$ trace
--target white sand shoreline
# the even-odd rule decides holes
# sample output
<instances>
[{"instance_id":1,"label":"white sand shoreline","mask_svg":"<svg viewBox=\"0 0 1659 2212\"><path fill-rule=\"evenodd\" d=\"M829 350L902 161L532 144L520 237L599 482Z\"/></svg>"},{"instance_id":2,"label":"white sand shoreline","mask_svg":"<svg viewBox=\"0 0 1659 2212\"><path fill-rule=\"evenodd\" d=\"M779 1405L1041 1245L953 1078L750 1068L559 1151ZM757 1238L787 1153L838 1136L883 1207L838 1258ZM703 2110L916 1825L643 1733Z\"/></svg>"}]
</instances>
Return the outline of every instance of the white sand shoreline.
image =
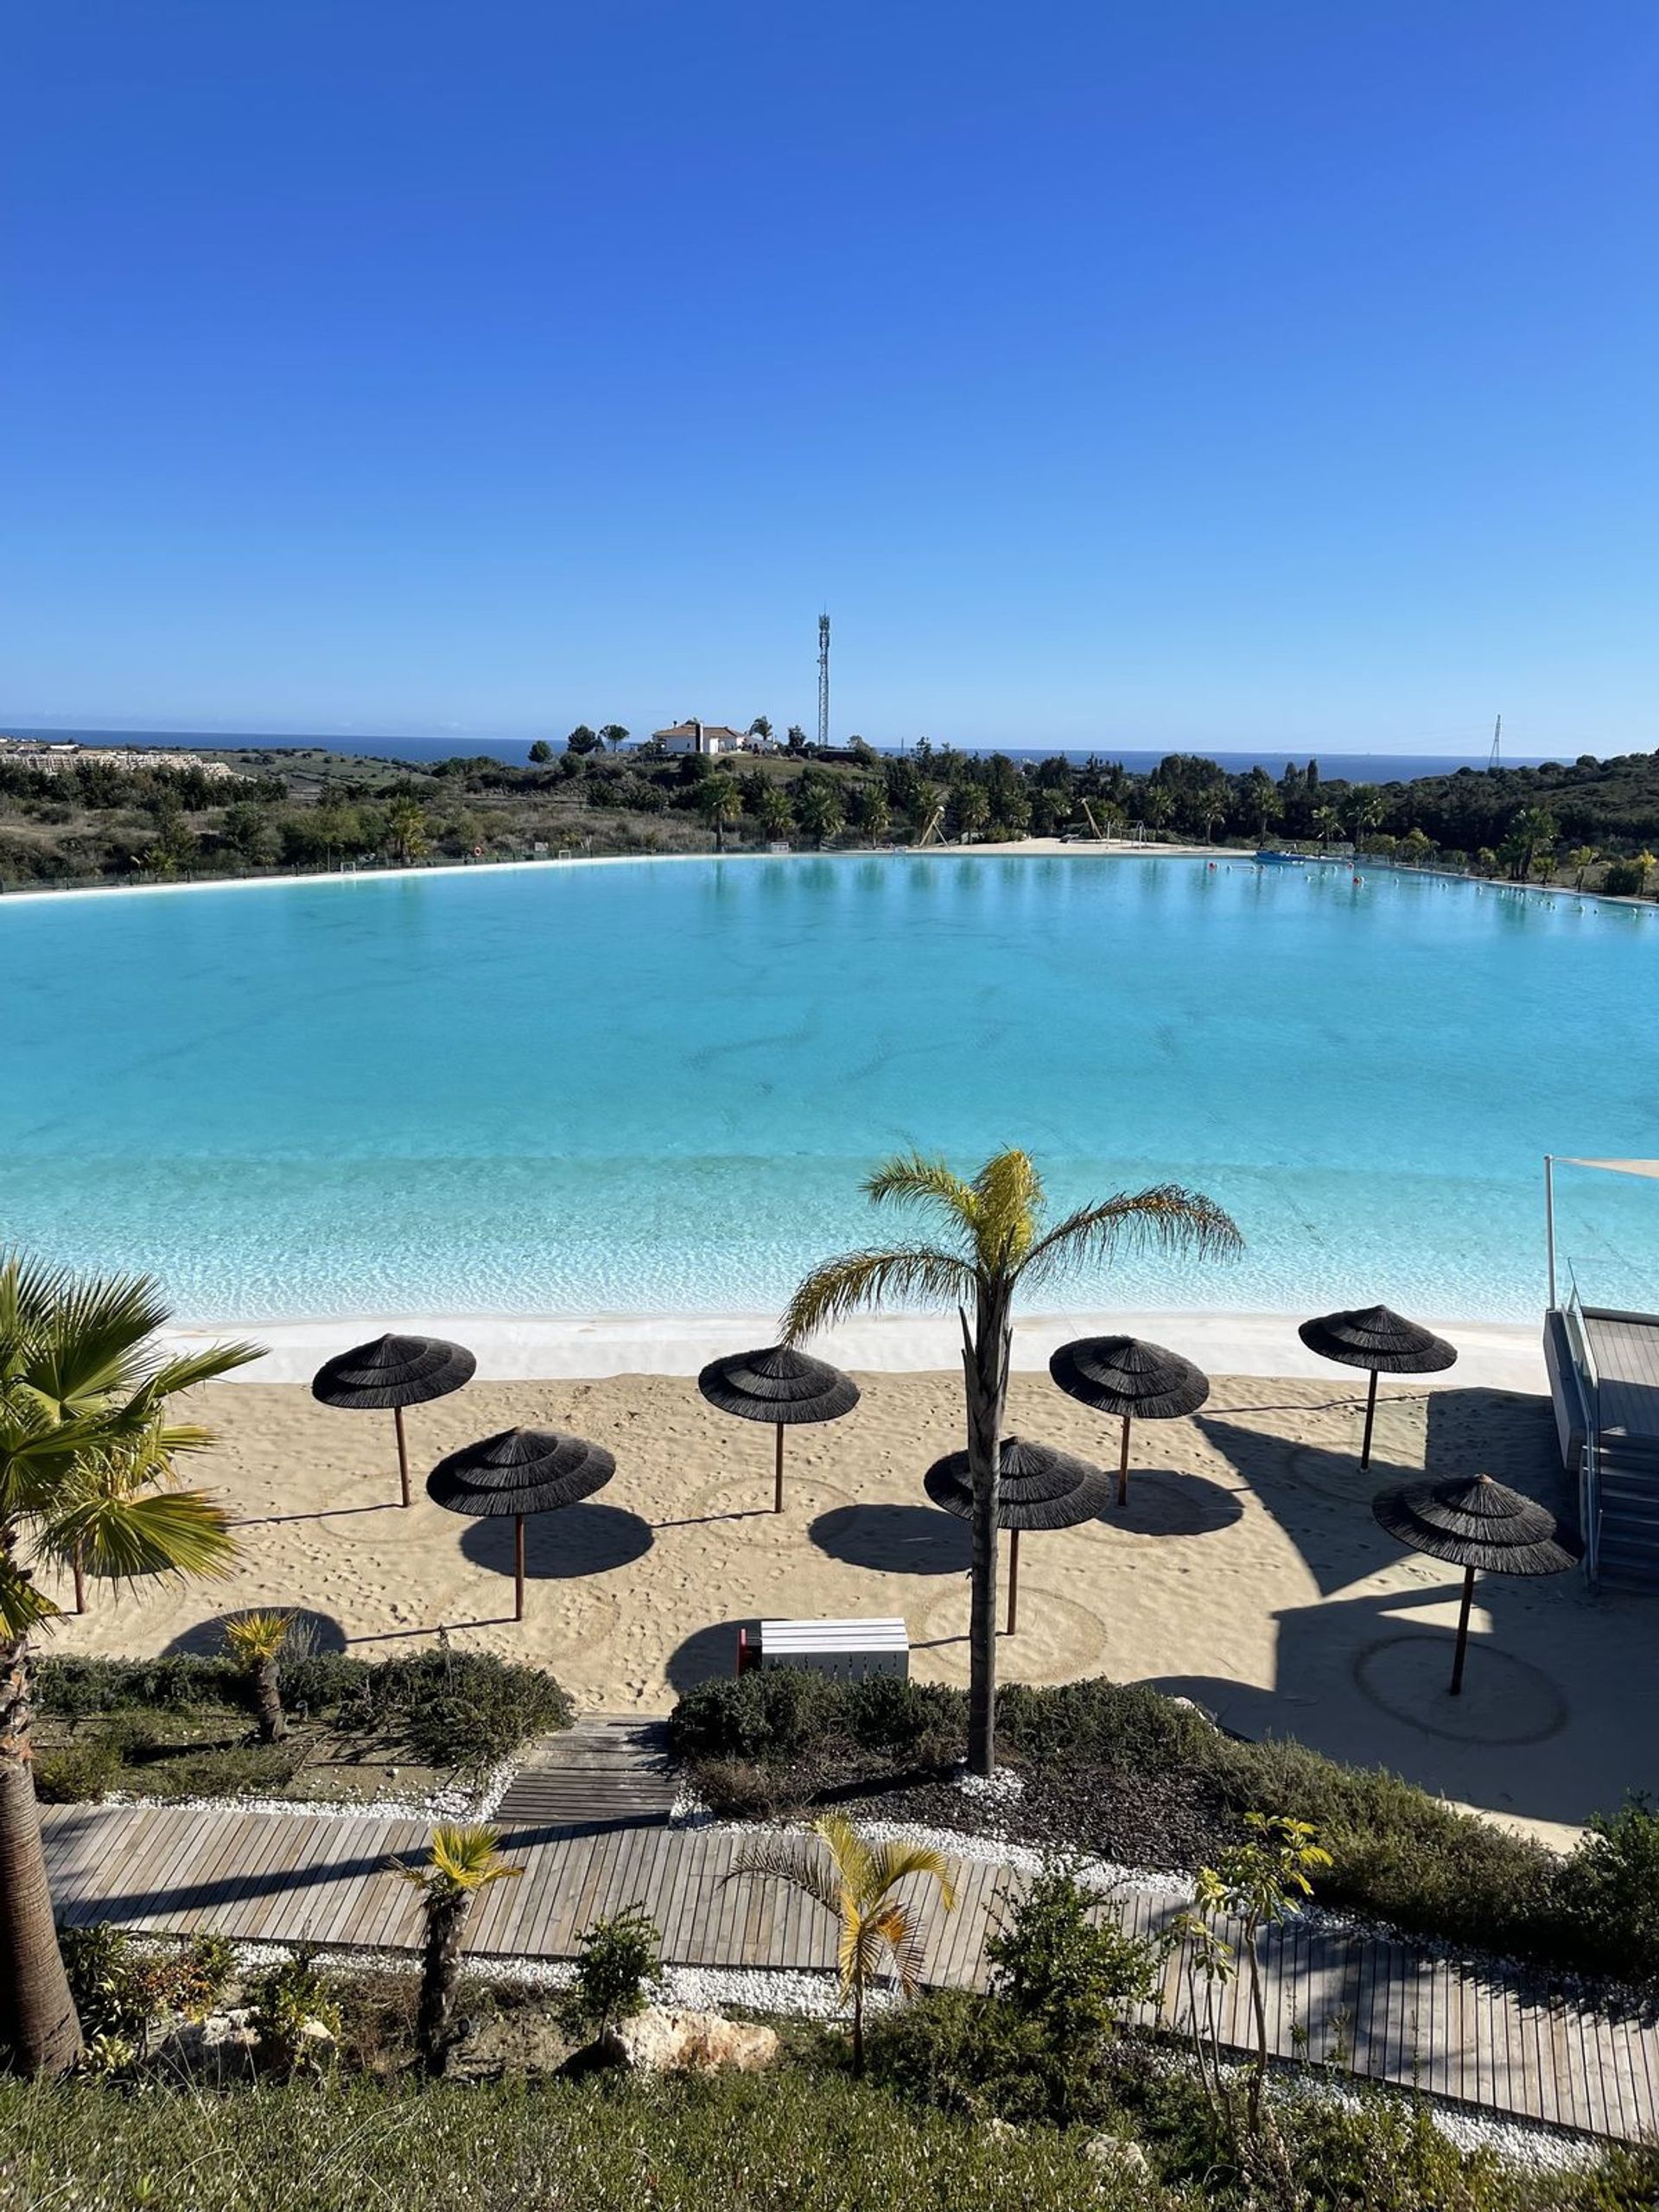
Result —
<instances>
[{"instance_id":1,"label":"white sand shoreline","mask_svg":"<svg viewBox=\"0 0 1659 2212\"><path fill-rule=\"evenodd\" d=\"M826 851L802 849L779 854L768 851L650 853L554 855L528 860L435 862L419 867L371 868L304 874L209 878L181 883L99 884L9 892L0 896L0 910L21 903L110 897L282 888L315 885L351 885L413 880L446 880L527 871L715 861L735 864L781 860L823 861L927 860L942 858L1084 856L1249 861L1253 854L1243 847L1140 843L1127 840L1027 839L966 845L863 847Z\"/></svg>"},{"instance_id":2,"label":"white sand shoreline","mask_svg":"<svg viewBox=\"0 0 1659 2212\"><path fill-rule=\"evenodd\" d=\"M325 1357L388 1331L446 1337L465 1343L477 1354L480 1380L595 1379L632 1374L689 1376L720 1353L776 1340L776 1314L753 1312L570 1318L420 1313L193 1325L169 1332L172 1341L192 1345L226 1336L252 1339L268 1348L263 1359L243 1371L247 1381L276 1383L307 1381ZM1296 1333L1300 1315L1265 1313L1102 1310L1024 1316L1016 1325L1013 1364L1020 1372L1041 1371L1058 1344L1082 1335L1128 1332L1179 1348L1211 1373L1286 1378L1331 1377L1338 1371L1304 1347ZM956 1371L960 1359L960 1335L954 1316L894 1314L864 1318L823 1332L810 1348L854 1371L912 1374ZM1541 1325L1429 1318L1428 1324L1458 1346L1459 1364L1441 1376L1412 1377L1413 1387L1483 1387L1523 1391L1546 1389Z\"/></svg>"}]
</instances>

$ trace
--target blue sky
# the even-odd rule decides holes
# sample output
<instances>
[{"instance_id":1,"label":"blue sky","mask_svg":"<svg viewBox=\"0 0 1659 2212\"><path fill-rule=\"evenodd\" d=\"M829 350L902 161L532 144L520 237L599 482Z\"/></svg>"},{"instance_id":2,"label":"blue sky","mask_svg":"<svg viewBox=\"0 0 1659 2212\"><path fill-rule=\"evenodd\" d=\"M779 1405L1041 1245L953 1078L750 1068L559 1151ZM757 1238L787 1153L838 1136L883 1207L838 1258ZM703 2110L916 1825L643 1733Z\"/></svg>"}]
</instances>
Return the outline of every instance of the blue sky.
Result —
<instances>
[{"instance_id":1,"label":"blue sky","mask_svg":"<svg viewBox=\"0 0 1659 2212\"><path fill-rule=\"evenodd\" d=\"M1659 20L1649 1L1154 0L1071 5L505 4L499 0L60 0L8 11L0 266L0 718L20 723L527 734L601 720L814 718L817 613L835 618L836 733L986 743L1483 752L1497 710L1516 754L1659 747Z\"/></svg>"}]
</instances>

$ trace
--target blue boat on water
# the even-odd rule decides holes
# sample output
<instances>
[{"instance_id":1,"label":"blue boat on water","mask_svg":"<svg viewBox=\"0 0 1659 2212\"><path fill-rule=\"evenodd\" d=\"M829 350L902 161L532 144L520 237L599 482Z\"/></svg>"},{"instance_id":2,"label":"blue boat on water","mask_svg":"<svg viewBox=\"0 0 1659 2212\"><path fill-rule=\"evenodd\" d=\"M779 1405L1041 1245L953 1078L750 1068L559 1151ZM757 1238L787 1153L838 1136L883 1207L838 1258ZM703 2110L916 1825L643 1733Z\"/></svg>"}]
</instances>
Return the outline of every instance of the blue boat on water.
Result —
<instances>
[{"instance_id":1,"label":"blue boat on water","mask_svg":"<svg viewBox=\"0 0 1659 2212\"><path fill-rule=\"evenodd\" d=\"M1264 849L1257 850L1254 857L1256 864L1262 866L1289 867L1307 865L1307 855Z\"/></svg>"}]
</instances>

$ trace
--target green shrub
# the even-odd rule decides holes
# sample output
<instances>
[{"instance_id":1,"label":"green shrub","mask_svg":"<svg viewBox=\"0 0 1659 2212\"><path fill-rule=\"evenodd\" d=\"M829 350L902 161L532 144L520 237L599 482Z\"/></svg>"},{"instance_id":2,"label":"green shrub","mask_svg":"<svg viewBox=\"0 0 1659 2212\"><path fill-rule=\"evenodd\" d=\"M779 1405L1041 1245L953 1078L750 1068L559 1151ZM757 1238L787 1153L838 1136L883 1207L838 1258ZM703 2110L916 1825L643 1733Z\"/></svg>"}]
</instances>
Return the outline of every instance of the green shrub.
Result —
<instances>
[{"instance_id":1,"label":"green shrub","mask_svg":"<svg viewBox=\"0 0 1659 2212\"><path fill-rule=\"evenodd\" d=\"M1659 1957L1659 1815L1646 1795L1637 1795L1614 1816L1594 1815L1560 1878L1562 1915L1584 1961L1612 1974L1628 1974L1632 1958L1643 1961L1649 1974Z\"/></svg>"},{"instance_id":2,"label":"green shrub","mask_svg":"<svg viewBox=\"0 0 1659 2212\"><path fill-rule=\"evenodd\" d=\"M867 2027L867 2065L870 2077L912 2101L976 2120L996 2118L1019 2126L1050 2119L1055 2101L1055 2052L1038 2019L1001 1998L956 1989L938 1989L873 2018ZM1084 2117L1096 2077L1086 2075L1076 2082L1071 2116Z\"/></svg>"},{"instance_id":3,"label":"green shrub","mask_svg":"<svg viewBox=\"0 0 1659 2212\"><path fill-rule=\"evenodd\" d=\"M278 1669L282 1697L289 1712L327 1721L341 1733L373 1740L423 1765L475 1770L494 1764L533 1736L568 1726L573 1712L567 1694L550 1674L489 1655L439 1649L376 1662L307 1648L302 1634ZM46 1659L37 1669L36 1700L42 1713L70 1719L132 1714L130 1742L137 1747L138 1716L158 1712L245 1711L246 1694L239 1669L231 1661L186 1655L152 1661L60 1656ZM212 1783L181 1783L178 1763L168 1760L168 1794L190 1794ZM64 1782L73 1787L79 1769L71 1761Z\"/></svg>"},{"instance_id":4,"label":"green shrub","mask_svg":"<svg viewBox=\"0 0 1659 2212\"><path fill-rule=\"evenodd\" d=\"M646 2007L649 1989L660 1975L658 1929L637 1904L610 1918L595 1923L582 1936L572 1981L560 2008L562 2019L571 2035L601 2036L620 2021L635 2016Z\"/></svg>"},{"instance_id":5,"label":"green shrub","mask_svg":"<svg viewBox=\"0 0 1659 2212\"><path fill-rule=\"evenodd\" d=\"M1153 1999L1160 1983L1160 1958L1156 1945L1125 1936L1113 1918L1091 1919L1091 1909L1101 1902L1064 1869L1049 1868L1035 1878L1010 1916L988 1940L985 1951L994 1970L996 1991L1021 2012L1037 2021L1055 2055L1068 2063L1086 2063L1099 2055L1131 2007Z\"/></svg>"},{"instance_id":6,"label":"green shrub","mask_svg":"<svg viewBox=\"0 0 1659 2212\"><path fill-rule=\"evenodd\" d=\"M60 1654L41 1660L35 1671L35 1696L40 1712L75 1719L132 1707L186 1711L237 1705L239 1698L236 1669L225 1660L177 1655L147 1661Z\"/></svg>"},{"instance_id":7,"label":"green shrub","mask_svg":"<svg viewBox=\"0 0 1659 2212\"><path fill-rule=\"evenodd\" d=\"M86 1802L105 1797L119 1786L123 1767L120 1748L102 1732L79 1735L60 1749L39 1751L33 1761L35 1792L43 1803Z\"/></svg>"},{"instance_id":8,"label":"green shrub","mask_svg":"<svg viewBox=\"0 0 1659 2212\"><path fill-rule=\"evenodd\" d=\"M1607 894L1625 896L1639 894L1644 887L1644 871L1632 861L1615 860L1609 862L1605 869L1601 887Z\"/></svg>"},{"instance_id":9,"label":"green shrub","mask_svg":"<svg viewBox=\"0 0 1659 2212\"><path fill-rule=\"evenodd\" d=\"M219 1936L206 1933L179 1947L143 1943L109 1923L101 1923L59 1929L60 1947L83 2029L89 2037L106 2036L142 2044L145 2036L172 2013L196 2019L213 2009L234 1973L234 1947Z\"/></svg>"},{"instance_id":10,"label":"green shrub","mask_svg":"<svg viewBox=\"0 0 1659 2212\"><path fill-rule=\"evenodd\" d=\"M963 1729L963 1698L956 1690L880 1675L849 1682L817 1674L780 1668L760 1668L737 1677L697 1686L680 1700L671 1723L676 1749L684 1758L779 1762L803 1758L820 1766L840 1760L927 1764L957 1756Z\"/></svg>"},{"instance_id":11,"label":"green shrub","mask_svg":"<svg viewBox=\"0 0 1659 2212\"><path fill-rule=\"evenodd\" d=\"M569 1726L574 1712L568 1695L550 1674L484 1653L459 1653L438 1649L368 1666L337 1708L334 1724L344 1732L376 1738L427 1764L477 1771L495 1764L534 1736Z\"/></svg>"},{"instance_id":12,"label":"green shrub","mask_svg":"<svg viewBox=\"0 0 1659 2212\"><path fill-rule=\"evenodd\" d=\"M334 1988L308 1953L300 1952L270 1971L254 1986L251 2023L259 2037L261 2060L283 2076L317 2069L329 2059L342 2028L342 2011ZM327 2032L321 2037L312 2032L319 2028Z\"/></svg>"}]
</instances>

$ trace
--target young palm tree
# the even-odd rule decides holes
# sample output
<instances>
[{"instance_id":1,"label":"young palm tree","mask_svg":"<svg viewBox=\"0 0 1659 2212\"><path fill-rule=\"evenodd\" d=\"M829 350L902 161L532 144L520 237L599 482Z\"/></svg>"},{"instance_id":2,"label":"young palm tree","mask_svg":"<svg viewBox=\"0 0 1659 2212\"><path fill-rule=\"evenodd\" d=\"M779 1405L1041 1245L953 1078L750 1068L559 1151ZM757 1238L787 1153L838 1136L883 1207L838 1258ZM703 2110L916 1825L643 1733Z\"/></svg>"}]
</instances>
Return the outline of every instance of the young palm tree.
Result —
<instances>
[{"instance_id":1,"label":"young palm tree","mask_svg":"<svg viewBox=\"0 0 1659 2212\"><path fill-rule=\"evenodd\" d=\"M862 1185L873 1203L922 1206L942 1223L946 1241L855 1252L823 1263L799 1285L783 1317L783 1340L791 1344L859 1309L894 1296L956 1306L961 1321L969 1461L973 1492L969 1766L988 1777L995 1764L995 1607L1000 1463L1015 1294L1128 1245L1221 1255L1240 1249L1243 1240L1231 1217L1209 1198L1173 1185L1114 1195L1046 1225L1046 1197L1038 1171L1025 1152L1008 1149L993 1157L970 1181L918 1154L891 1160Z\"/></svg>"},{"instance_id":2,"label":"young palm tree","mask_svg":"<svg viewBox=\"0 0 1659 2212\"><path fill-rule=\"evenodd\" d=\"M435 1828L424 1866L392 1870L421 1891L425 1924L421 1986L416 2039L428 2073L435 2076L444 2073L454 2037L454 2012L459 1978L461 1937L477 1894L494 1881L521 1876L522 1867L507 1864L499 1856L499 1832L486 1826L461 1827L446 1824Z\"/></svg>"},{"instance_id":3,"label":"young palm tree","mask_svg":"<svg viewBox=\"0 0 1659 2212\"><path fill-rule=\"evenodd\" d=\"M212 1440L206 1428L166 1420L168 1398L257 1357L257 1347L233 1343L169 1358L153 1342L168 1313L154 1283L145 1277L84 1279L10 1256L0 1262L0 2064L24 2072L61 2072L74 2063L82 2043L58 1947L32 1776L32 1636L60 1610L35 1582L33 1563L43 1558L118 1584L162 1573L206 1577L224 1572L235 1551L224 1514L202 1494L173 1487L173 1459Z\"/></svg>"},{"instance_id":4,"label":"young palm tree","mask_svg":"<svg viewBox=\"0 0 1659 2212\"><path fill-rule=\"evenodd\" d=\"M923 1949L914 1909L894 1895L900 1884L912 1875L930 1878L937 1883L945 1911L955 1910L955 1888L944 1858L931 1848L886 1840L868 1843L842 1814L828 1814L813 1821L809 1835L777 1835L745 1848L726 1880L753 1878L783 1880L823 1907L839 1923L837 1964L843 2000L852 2004L854 2071L863 2071L863 2003L885 1961L890 1961L905 1996L912 1996L918 1986Z\"/></svg>"},{"instance_id":5,"label":"young palm tree","mask_svg":"<svg viewBox=\"0 0 1659 2212\"><path fill-rule=\"evenodd\" d=\"M261 1743L273 1744L284 1739L288 1729L280 1692L279 1662L294 1617L292 1611L251 1611L231 1618L224 1626L226 1648L248 1676L253 1690Z\"/></svg>"}]
</instances>

